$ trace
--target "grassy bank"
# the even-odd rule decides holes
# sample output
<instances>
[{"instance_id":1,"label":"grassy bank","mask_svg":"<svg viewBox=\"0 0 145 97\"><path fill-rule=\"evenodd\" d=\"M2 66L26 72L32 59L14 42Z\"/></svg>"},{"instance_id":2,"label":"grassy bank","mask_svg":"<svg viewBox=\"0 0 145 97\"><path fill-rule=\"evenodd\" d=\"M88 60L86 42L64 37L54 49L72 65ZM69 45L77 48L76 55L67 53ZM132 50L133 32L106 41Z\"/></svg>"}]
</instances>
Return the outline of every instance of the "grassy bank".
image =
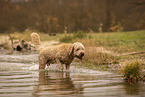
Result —
<instances>
[{"instance_id":1,"label":"grassy bank","mask_svg":"<svg viewBox=\"0 0 145 97\"><path fill-rule=\"evenodd\" d=\"M67 34L60 38L60 41L65 42L73 42L71 43L78 41L84 44L86 48L86 54L84 58L83 65L85 64L88 66L93 66L89 64L93 64L96 66L101 66L102 69L110 68L116 70L114 69L118 70L120 65L120 64L124 64L122 63L129 60L139 60L143 62L143 64L145 64L145 53L141 53L144 52L145 52L145 30L141 30L143 31L135 31L123 32L105 33L86 33L78 32L74 34ZM145 68L144 66L142 67ZM133 52L135 53L132 53Z\"/></svg>"},{"instance_id":2,"label":"grassy bank","mask_svg":"<svg viewBox=\"0 0 145 97\"><path fill-rule=\"evenodd\" d=\"M145 51L145 30L140 30L142 31L136 31L122 32L104 33L86 33L79 31L77 33L69 34L56 34L56 36L49 36L49 34L47 34L36 32L40 35L41 39L42 42L46 41L45 42L53 40L54 41L67 42L73 42L71 43L78 41L84 44L84 45L86 49L86 54L84 58L83 64L89 65L90 64L98 65L111 64L118 64L123 61L128 60L139 59L144 60L145 58L145 54L138 54L132 55L128 54L127 56L127 53L132 52L141 52ZM11 34L11 36L15 39L23 39L26 41L31 41L30 34L33 32L31 31L27 31L20 33L16 32ZM4 35L5 34L0 34L0 36ZM125 55L120 55L123 54ZM125 54L126 52L126 56Z\"/></svg>"}]
</instances>

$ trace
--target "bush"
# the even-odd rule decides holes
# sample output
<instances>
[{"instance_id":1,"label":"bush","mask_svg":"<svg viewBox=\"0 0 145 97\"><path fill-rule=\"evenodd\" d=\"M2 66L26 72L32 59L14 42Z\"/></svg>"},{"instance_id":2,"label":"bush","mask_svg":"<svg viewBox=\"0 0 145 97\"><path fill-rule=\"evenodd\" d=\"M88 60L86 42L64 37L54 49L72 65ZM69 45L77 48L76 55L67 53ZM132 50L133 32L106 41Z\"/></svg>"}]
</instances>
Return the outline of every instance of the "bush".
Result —
<instances>
[{"instance_id":1,"label":"bush","mask_svg":"<svg viewBox=\"0 0 145 97\"><path fill-rule=\"evenodd\" d=\"M65 43L71 42L75 39L79 38L80 39L85 38L87 36L84 32L80 31L79 31L76 33L71 34L73 35L69 34L64 34L64 36L58 40L61 42L67 42Z\"/></svg>"},{"instance_id":2,"label":"bush","mask_svg":"<svg viewBox=\"0 0 145 97\"><path fill-rule=\"evenodd\" d=\"M71 35L70 34L66 34L61 38L58 40L61 42L66 42L67 43L72 42L72 38L73 39Z\"/></svg>"},{"instance_id":3,"label":"bush","mask_svg":"<svg viewBox=\"0 0 145 97\"><path fill-rule=\"evenodd\" d=\"M136 81L141 80L142 77L141 76L142 68L141 70L142 66L141 68L141 62L138 61L138 60L134 60L131 62L127 62L126 64L122 69L122 71L126 80L131 81Z\"/></svg>"},{"instance_id":4,"label":"bush","mask_svg":"<svg viewBox=\"0 0 145 97\"><path fill-rule=\"evenodd\" d=\"M80 38L78 39L85 38L87 36L84 32L80 31L78 31L78 32L73 34L73 39Z\"/></svg>"}]
</instances>

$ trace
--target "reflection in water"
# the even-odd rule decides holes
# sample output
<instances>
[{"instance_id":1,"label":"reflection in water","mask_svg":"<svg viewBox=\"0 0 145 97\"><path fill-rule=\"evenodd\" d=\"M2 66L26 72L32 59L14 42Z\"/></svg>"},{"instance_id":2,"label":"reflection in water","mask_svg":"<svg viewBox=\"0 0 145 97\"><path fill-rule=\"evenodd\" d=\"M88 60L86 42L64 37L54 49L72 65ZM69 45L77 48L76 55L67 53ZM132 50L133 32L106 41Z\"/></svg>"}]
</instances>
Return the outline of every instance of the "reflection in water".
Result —
<instances>
[{"instance_id":1,"label":"reflection in water","mask_svg":"<svg viewBox=\"0 0 145 97\"><path fill-rule=\"evenodd\" d=\"M40 71L39 74L39 83L37 87L36 87L34 91L35 91L34 95L37 96L41 94L52 95L79 95L81 96L83 89L81 84L74 84L72 80L71 81L70 73L68 72L58 72L44 71Z\"/></svg>"},{"instance_id":2,"label":"reflection in water","mask_svg":"<svg viewBox=\"0 0 145 97\"><path fill-rule=\"evenodd\" d=\"M125 88L126 94L131 95L138 95L140 92L145 90L145 85L141 82L126 82L128 81L124 82L124 86ZM144 85L144 90L143 88Z\"/></svg>"}]
</instances>

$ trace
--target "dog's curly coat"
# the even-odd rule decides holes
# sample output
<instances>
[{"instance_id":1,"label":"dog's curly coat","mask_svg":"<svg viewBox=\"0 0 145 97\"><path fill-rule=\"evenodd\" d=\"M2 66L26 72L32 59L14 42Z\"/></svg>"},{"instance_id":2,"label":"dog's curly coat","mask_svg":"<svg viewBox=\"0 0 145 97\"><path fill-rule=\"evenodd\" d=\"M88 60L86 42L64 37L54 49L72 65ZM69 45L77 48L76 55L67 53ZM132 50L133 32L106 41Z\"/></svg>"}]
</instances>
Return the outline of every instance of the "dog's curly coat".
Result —
<instances>
[{"instance_id":1,"label":"dog's curly coat","mask_svg":"<svg viewBox=\"0 0 145 97\"><path fill-rule=\"evenodd\" d=\"M84 57L85 50L84 52L85 48L82 43L77 42L73 44L69 43L64 43L59 45L51 46L44 48L41 43L39 35L36 33L32 33L31 36L33 42L36 48L39 52L39 69L45 69L45 65L48 64L46 65L50 65L50 63L52 63L57 62L55 63L60 64L60 69L63 69L63 65L61 64L65 64L66 66L66 68L69 72L70 65L74 58L76 57L82 60L83 55Z\"/></svg>"}]
</instances>

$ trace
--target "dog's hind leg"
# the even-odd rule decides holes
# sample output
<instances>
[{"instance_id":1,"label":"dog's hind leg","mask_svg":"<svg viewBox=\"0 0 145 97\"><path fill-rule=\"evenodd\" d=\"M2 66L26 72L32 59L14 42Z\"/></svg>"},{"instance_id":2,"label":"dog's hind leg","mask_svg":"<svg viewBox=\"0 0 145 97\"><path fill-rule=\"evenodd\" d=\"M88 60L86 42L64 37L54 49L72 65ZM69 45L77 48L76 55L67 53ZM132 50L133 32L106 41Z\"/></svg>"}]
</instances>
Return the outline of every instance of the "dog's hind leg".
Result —
<instances>
[{"instance_id":1,"label":"dog's hind leg","mask_svg":"<svg viewBox=\"0 0 145 97\"><path fill-rule=\"evenodd\" d=\"M46 63L48 67L50 64L50 62L48 61Z\"/></svg>"},{"instance_id":2,"label":"dog's hind leg","mask_svg":"<svg viewBox=\"0 0 145 97\"><path fill-rule=\"evenodd\" d=\"M39 69L45 69L45 64L46 66L47 61L44 56L39 56Z\"/></svg>"},{"instance_id":3,"label":"dog's hind leg","mask_svg":"<svg viewBox=\"0 0 145 97\"><path fill-rule=\"evenodd\" d=\"M68 72L70 68L70 64L66 64L66 69Z\"/></svg>"}]
</instances>

